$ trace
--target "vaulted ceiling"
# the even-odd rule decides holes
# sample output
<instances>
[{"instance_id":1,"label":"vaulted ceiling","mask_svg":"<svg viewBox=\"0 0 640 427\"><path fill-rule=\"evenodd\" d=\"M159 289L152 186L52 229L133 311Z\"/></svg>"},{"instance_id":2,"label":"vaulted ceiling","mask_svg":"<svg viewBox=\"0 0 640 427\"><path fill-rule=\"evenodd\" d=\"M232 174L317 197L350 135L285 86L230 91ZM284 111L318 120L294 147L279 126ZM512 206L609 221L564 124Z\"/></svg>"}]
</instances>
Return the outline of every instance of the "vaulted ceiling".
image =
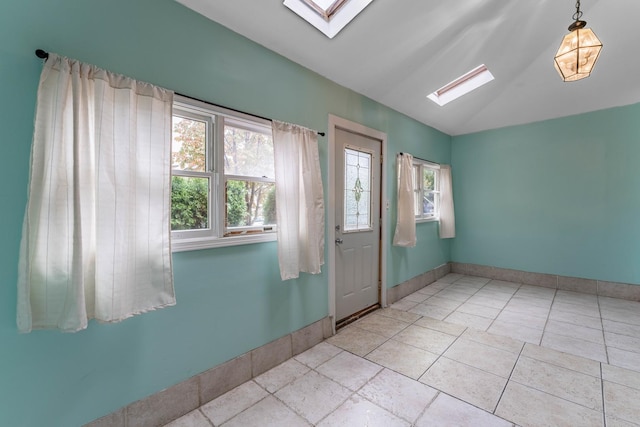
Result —
<instances>
[{"instance_id":1,"label":"vaulted ceiling","mask_svg":"<svg viewBox=\"0 0 640 427\"><path fill-rule=\"evenodd\" d=\"M401 0L375 0L331 40L286 7L281 0L176 0L189 8L323 76L450 135L456 135L576 114L640 102L640 36L635 30L640 12L640 0L582 0L583 18L605 45L591 77L575 82L563 83L553 65L553 59L575 11L575 0ZM427 99L427 95L480 64L486 64L496 79L469 94L442 107Z\"/></svg>"}]
</instances>

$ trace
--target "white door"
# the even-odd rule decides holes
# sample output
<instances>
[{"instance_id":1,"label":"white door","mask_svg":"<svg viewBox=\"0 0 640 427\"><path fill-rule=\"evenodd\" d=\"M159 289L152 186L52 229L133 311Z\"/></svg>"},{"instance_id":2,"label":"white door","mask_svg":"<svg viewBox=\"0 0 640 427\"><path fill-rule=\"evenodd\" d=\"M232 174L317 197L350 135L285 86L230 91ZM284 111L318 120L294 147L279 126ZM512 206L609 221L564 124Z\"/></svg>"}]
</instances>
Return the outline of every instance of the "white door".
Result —
<instances>
[{"instance_id":1,"label":"white door","mask_svg":"<svg viewBox=\"0 0 640 427\"><path fill-rule=\"evenodd\" d=\"M381 150L382 141L338 128L335 132L335 247L336 318L338 322L365 309L380 303L380 212Z\"/></svg>"}]
</instances>

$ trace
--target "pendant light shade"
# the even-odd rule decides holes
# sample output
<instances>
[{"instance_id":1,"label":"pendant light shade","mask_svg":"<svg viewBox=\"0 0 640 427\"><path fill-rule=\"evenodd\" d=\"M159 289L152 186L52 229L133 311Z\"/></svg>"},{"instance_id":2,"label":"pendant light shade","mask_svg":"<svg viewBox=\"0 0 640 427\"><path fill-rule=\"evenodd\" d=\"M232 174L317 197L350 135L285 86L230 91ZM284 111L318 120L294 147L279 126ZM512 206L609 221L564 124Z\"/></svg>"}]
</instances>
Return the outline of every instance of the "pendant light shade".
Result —
<instances>
[{"instance_id":1,"label":"pendant light shade","mask_svg":"<svg viewBox=\"0 0 640 427\"><path fill-rule=\"evenodd\" d=\"M575 22L570 25L568 29L570 33L565 35L554 59L554 64L563 81L574 81L582 79L589 76L597 60L602 48L602 44L595 34L590 28L586 28L586 22L579 19L582 15L580 8L580 1L576 4L577 10L573 17Z\"/></svg>"}]
</instances>

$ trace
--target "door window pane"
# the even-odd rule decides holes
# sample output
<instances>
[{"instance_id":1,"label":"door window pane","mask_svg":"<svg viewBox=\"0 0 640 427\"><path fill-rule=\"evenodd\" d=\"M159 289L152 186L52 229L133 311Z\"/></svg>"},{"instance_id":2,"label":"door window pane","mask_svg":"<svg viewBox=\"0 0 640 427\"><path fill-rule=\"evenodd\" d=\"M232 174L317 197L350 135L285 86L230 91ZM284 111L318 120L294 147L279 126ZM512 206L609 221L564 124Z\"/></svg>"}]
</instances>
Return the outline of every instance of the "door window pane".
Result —
<instances>
[{"instance_id":1,"label":"door window pane","mask_svg":"<svg viewBox=\"0 0 640 427\"><path fill-rule=\"evenodd\" d=\"M370 200L371 178L371 165L372 157L370 153L345 148L345 153L344 177L345 182L344 199L344 231L354 231L367 229L371 229L371 204Z\"/></svg>"}]
</instances>

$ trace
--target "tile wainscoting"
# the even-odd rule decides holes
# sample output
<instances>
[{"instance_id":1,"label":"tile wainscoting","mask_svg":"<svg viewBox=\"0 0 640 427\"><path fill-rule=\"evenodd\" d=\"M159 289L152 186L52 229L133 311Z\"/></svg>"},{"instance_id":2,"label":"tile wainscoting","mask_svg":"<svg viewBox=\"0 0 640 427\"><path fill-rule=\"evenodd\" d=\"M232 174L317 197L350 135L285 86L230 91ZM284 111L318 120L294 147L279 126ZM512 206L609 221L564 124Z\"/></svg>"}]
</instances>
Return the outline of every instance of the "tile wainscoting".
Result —
<instances>
[{"instance_id":1,"label":"tile wainscoting","mask_svg":"<svg viewBox=\"0 0 640 427\"><path fill-rule=\"evenodd\" d=\"M485 277L495 280L538 286L567 291L573 291L607 297L636 301L640 301L640 285L604 281L548 274L529 272L482 265L453 262L449 264L451 272L465 275Z\"/></svg>"},{"instance_id":2,"label":"tile wainscoting","mask_svg":"<svg viewBox=\"0 0 640 427\"><path fill-rule=\"evenodd\" d=\"M387 289L387 305L390 305L426 286L441 279L451 272L451 263L446 263L412 278L393 287Z\"/></svg>"},{"instance_id":3,"label":"tile wainscoting","mask_svg":"<svg viewBox=\"0 0 640 427\"><path fill-rule=\"evenodd\" d=\"M392 288L387 288L387 304L390 305L436 281L440 280L450 273L455 273L470 276L486 277L491 279L568 291L573 291L614 298L636 301L640 301L640 285L622 283L540 273L536 273L468 263L449 262L412 278Z\"/></svg>"},{"instance_id":4,"label":"tile wainscoting","mask_svg":"<svg viewBox=\"0 0 640 427\"><path fill-rule=\"evenodd\" d=\"M113 427L156 426L163 425L178 418L211 401L233 389L313 347L332 335L331 317L326 317L299 330L250 351L159 392L121 408L114 412L85 425L85 427Z\"/></svg>"}]
</instances>

